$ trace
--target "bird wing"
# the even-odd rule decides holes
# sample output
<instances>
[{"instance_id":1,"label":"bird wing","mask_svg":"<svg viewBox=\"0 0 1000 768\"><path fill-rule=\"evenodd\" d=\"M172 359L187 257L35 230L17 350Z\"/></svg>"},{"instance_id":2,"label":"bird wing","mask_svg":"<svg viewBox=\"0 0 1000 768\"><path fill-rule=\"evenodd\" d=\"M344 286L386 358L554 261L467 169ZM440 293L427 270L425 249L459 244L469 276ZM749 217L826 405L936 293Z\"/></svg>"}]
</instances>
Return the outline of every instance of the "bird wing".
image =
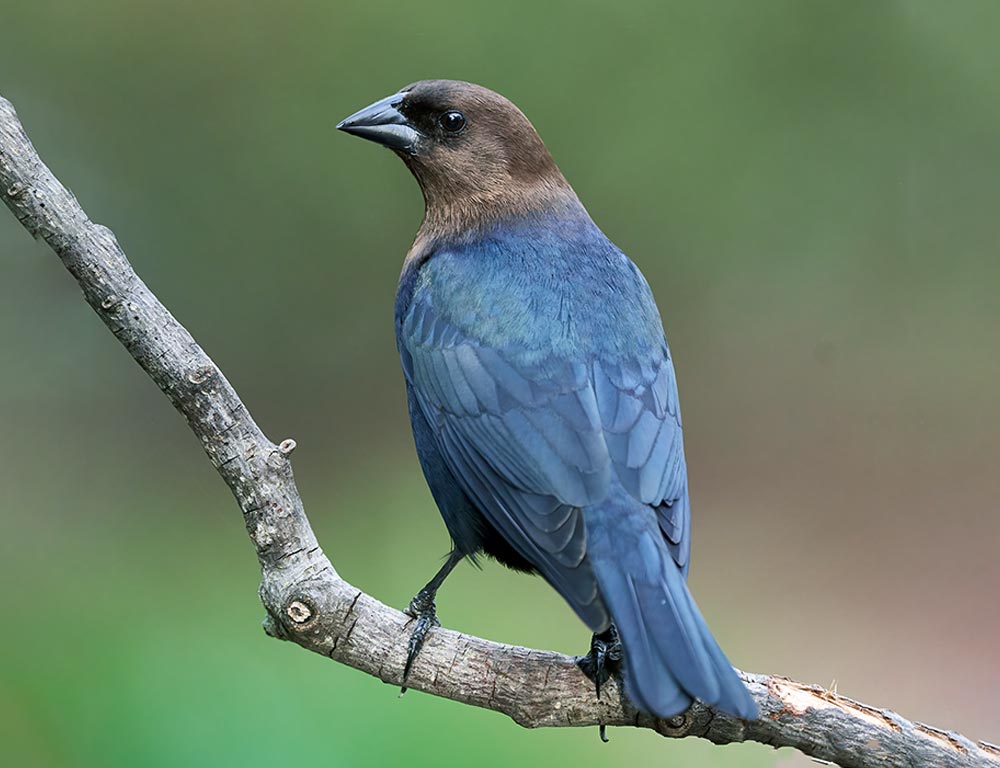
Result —
<instances>
[{"instance_id":1,"label":"bird wing","mask_svg":"<svg viewBox=\"0 0 1000 768\"><path fill-rule=\"evenodd\" d=\"M643 364L627 359L598 359L593 364L593 385L601 416L609 456L620 482L634 498L655 508L660 526L673 559L687 573L690 551L690 509L687 487L687 473L675 370L665 341L658 356Z\"/></svg>"},{"instance_id":2,"label":"bird wing","mask_svg":"<svg viewBox=\"0 0 1000 768\"><path fill-rule=\"evenodd\" d=\"M423 415L431 426L444 459L460 485L492 524L523 557L532 562L592 628L603 628L608 621L586 553L586 535L581 509L604 499L614 476L638 499L657 508L660 523L675 560L683 567L687 560L686 480L673 369L665 344L657 360L569 360L549 353L490 349L437 312L428 293L414 300L400 331L400 351L404 370Z\"/></svg>"}]
</instances>

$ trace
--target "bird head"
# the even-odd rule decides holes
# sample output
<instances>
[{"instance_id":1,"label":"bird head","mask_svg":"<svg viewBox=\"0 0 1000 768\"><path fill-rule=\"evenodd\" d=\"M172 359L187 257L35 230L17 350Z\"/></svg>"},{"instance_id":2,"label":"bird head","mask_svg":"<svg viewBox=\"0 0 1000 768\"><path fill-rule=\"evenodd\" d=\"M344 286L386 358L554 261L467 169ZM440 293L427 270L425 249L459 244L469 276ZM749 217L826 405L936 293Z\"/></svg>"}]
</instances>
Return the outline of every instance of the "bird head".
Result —
<instances>
[{"instance_id":1,"label":"bird head","mask_svg":"<svg viewBox=\"0 0 1000 768\"><path fill-rule=\"evenodd\" d=\"M426 80L415 83L359 111L337 124L338 129L389 147L402 159L421 185L427 207L425 226L464 228L505 215L514 215L552 204L557 198L576 199L532 124L514 104L501 95L483 87L462 81Z\"/></svg>"}]
</instances>

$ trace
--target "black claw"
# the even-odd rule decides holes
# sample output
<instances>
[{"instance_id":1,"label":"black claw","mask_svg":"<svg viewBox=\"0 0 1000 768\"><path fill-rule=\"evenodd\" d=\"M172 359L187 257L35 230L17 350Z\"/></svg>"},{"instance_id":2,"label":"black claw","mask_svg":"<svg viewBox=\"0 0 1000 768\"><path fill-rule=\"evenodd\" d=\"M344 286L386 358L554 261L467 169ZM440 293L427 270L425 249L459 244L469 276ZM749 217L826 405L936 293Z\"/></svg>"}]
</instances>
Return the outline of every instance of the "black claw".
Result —
<instances>
[{"instance_id":1,"label":"black claw","mask_svg":"<svg viewBox=\"0 0 1000 768\"><path fill-rule=\"evenodd\" d=\"M596 692L596 697L600 700L602 683L607 681L610 676L606 669L607 651L606 644L600 641L595 641L592 645L592 650L594 657L594 661L595 671L594 680Z\"/></svg>"},{"instance_id":2,"label":"black claw","mask_svg":"<svg viewBox=\"0 0 1000 768\"><path fill-rule=\"evenodd\" d=\"M414 662L423 646L428 632L432 627L441 626L436 614L435 593L424 589L413 598L405 612L416 620L408 644L408 652L403 673L403 681L399 695L404 694L407 690L406 684Z\"/></svg>"}]
</instances>

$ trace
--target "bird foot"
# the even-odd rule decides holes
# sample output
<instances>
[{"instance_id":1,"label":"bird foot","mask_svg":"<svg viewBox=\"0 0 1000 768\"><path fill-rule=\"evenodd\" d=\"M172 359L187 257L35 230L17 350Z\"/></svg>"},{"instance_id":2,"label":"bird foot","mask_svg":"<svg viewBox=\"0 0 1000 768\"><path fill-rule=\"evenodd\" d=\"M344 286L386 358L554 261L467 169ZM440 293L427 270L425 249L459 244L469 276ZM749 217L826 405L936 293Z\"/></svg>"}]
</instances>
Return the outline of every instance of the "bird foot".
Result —
<instances>
[{"instance_id":1,"label":"bird foot","mask_svg":"<svg viewBox=\"0 0 1000 768\"><path fill-rule=\"evenodd\" d=\"M595 683L596 695L600 700L601 686L609 680L612 675L620 671L622 658L622 648L617 629L613 624L609 629L602 633L593 635L591 645L590 652L585 656L578 658L577 663L583 673Z\"/></svg>"},{"instance_id":2,"label":"bird foot","mask_svg":"<svg viewBox=\"0 0 1000 768\"><path fill-rule=\"evenodd\" d=\"M433 627L441 626L436 614L435 592L423 589L411 600L405 612L416 620L408 644L408 652L403 674L403 680L400 695L404 694L407 689L407 681L413 664L424 644L428 631Z\"/></svg>"},{"instance_id":3,"label":"bird foot","mask_svg":"<svg viewBox=\"0 0 1000 768\"><path fill-rule=\"evenodd\" d=\"M585 656L577 658L577 664L581 670L595 685L597 698L600 699L601 686L609 680L612 675L620 672L622 657L622 647L617 628L613 624L605 632L593 635L590 652ZM601 741L607 743L606 726L601 723L599 733Z\"/></svg>"}]
</instances>

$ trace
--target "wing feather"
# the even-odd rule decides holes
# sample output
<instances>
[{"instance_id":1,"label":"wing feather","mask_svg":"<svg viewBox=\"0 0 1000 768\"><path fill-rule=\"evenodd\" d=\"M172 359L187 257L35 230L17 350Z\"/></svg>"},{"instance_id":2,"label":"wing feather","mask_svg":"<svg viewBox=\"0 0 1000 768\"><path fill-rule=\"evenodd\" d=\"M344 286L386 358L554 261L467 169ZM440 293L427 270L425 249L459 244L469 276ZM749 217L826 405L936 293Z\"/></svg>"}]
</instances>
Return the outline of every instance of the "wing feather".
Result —
<instances>
[{"instance_id":1,"label":"wing feather","mask_svg":"<svg viewBox=\"0 0 1000 768\"><path fill-rule=\"evenodd\" d=\"M488 348L441 316L426 293L414 301L401 329L401 356L420 408L435 432L444 459L460 484L491 523L521 555L534 564L592 627L599 628L608 621L587 556L583 508L602 502L612 482L620 483L637 499L656 508L662 531L677 565L687 568L689 518L682 436L672 361L664 343L643 355L602 356L581 362L534 350Z\"/></svg>"}]
</instances>

